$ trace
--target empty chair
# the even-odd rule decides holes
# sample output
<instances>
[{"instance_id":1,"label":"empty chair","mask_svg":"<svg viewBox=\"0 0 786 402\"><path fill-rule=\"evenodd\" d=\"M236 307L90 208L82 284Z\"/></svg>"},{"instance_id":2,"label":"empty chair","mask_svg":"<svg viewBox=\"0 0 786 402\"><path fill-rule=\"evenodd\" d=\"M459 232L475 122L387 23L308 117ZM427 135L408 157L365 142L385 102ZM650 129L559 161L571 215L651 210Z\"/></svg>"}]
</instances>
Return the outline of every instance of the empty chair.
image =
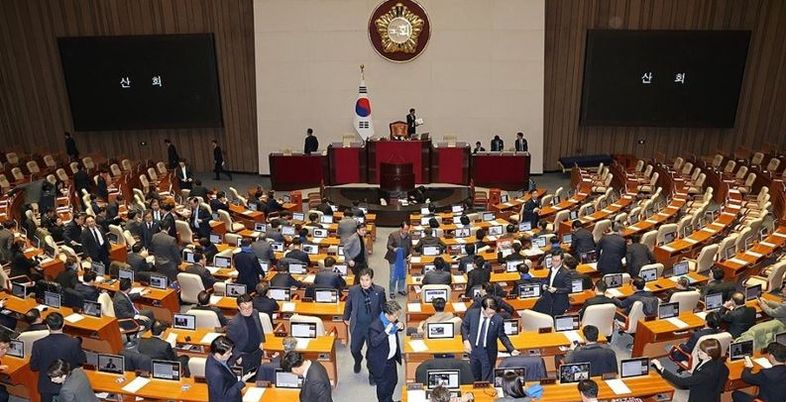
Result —
<instances>
[{"instance_id":1,"label":"empty chair","mask_svg":"<svg viewBox=\"0 0 786 402\"><path fill-rule=\"evenodd\" d=\"M554 320L552 316L531 310L523 310L518 313L521 315L522 331L536 332L543 328L549 328L553 329L554 325Z\"/></svg>"},{"instance_id":2,"label":"empty chair","mask_svg":"<svg viewBox=\"0 0 786 402\"><path fill-rule=\"evenodd\" d=\"M198 303L198 296L200 292L205 290L204 285L199 275L185 272L181 272L177 274L177 279L181 289L180 297L183 302L195 304Z\"/></svg>"},{"instance_id":3,"label":"empty chair","mask_svg":"<svg viewBox=\"0 0 786 402\"><path fill-rule=\"evenodd\" d=\"M556 213L554 221L552 224L552 231L557 231L561 223L569 220L570 212L569 210L561 210Z\"/></svg>"},{"instance_id":4,"label":"empty chair","mask_svg":"<svg viewBox=\"0 0 786 402\"><path fill-rule=\"evenodd\" d=\"M602 237L609 229L612 225L611 220L607 219L604 219L597 222L594 227L592 232L593 238L596 244L599 242Z\"/></svg>"},{"instance_id":5,"label":"empty chair","mask_svg":"<svg viewBox=\"0 0 786 402\"><path fill-rule=\"evenodd\" d=\"M736 162L735 161L730 159L731 160L728 160L723 170L724 175L725 174L729 174L733 173L736 166Z\"/></svg>"},{"instance_id":6,"label":"empty chair","mask_svg":"<svg viewBox=\"0 0 786 402\"><path fill-rule=\"evenodd\" d=\"M148 176L151 182L158 182L159 180L157 172L154 167L151 167L147 169Z\"/></svg>"},{"instance_id":7,"label":"empty chair","mask_svg":"<svg viewBox=\"0 0 786 402\"><path fill-rule=\"evenodd\" d=\"M244 206L248 205L247 204L247 200L246 198L241 196L235 188L230 186L229 189L230 194L232 195L233 199L234 200Z\"/></svg>"},{"instance_id":8,"label":"empty chair","mask_svg":"<svg viewBox=\"0 0 786 402\"><path fill-rule=\"evenodd\" d=\"M56 175L59 180L65 183L66 182L70 181L66 172L63 168L58 168L55 172Z\"/></svg>"},{"instance_id":9,"label":"empty chair","mask_svg":"<svg viewBox=\"0 0 786 402\"><path fill-rule=\"evenodd\" d=\"M219 317L215 311L208 310L194 309L190 309L187 314L194 315L196 319L196 323L195 324L196 328L209 328L207 329L221 328Z\"/></svg>"},{"instance_id":10,"label":"empty chair","mask_svg":"<svg viewBox=\"0 0 786 402\"><path fill-rule=\"evenodd\" d=\"M700 173L697 178L695 182L688 187L688 193L691 194L700 194L704 191L703 188L704 184L706 180L706 176L704 173Z\"/></svg>"},{"instance_id":11,"label":"empty chair","mask_svg":"<svg viewBox=\"0 0 786 402\"><path fill-rule=\"evenodd\" d=\"M267 334L272 334L274 333L274 329L270 316L266 313L259 312L259 316L260 320L264 334L269 335Z\"/></svg>"},{"instance_id":12,"label":"empty chair","mask_svg":"<svg viewBox=\"0 0 786 402\"><path fill-rule=\"evenodd\" d=\"M731 233L731 234L724 238L718 243L717 259L722 260L726 259L727 253L731 253L736 252L736 240L739 234L735 233ZM734 252L726 251L730 249Z\"/></svg>"},{"instance_id":13,"label":"empty chair","mask_svg":"<svg viewBox=\"0 0 786 402\"><path fill-rule=\"evenodd\" d=\"M114 163L110 165L110 171L111 175L115 178L122 176L122 171L117 163Z\"/></svg>"},{"instance_id":14,"label":"empty chair","mask_svg":"<svg viewBox=\"0 0 786 402\"><path fill-rule=\"evenodd\" d=\"M143 192L146 193L150 191L150 183L148 180L147 176L143 175L139 175L139 179L141 184L143 188Z\"/></svg>"},{"instance_id":15,"label":"empty chair","mask_svg":"<svg viewBox=\"0 0 786 402\"><path fill-rule=\"evenodd\" d=\"M676 157L673 163L672 170L676 171L680 171L684 163L684 159L683 158L678 156L679 157Z\"/></svg>"},{"instance_id":16,"label":"empty chair","mask_svg":"<svg viewBox=\"0 0 786 402\"><path fill-rule=\"evenodd\" d=\"M770 291L782 288L784 283L784 277L786 274L786 261L779 261L770 268L766 278L759 275L753 275L749 277L744 281L744 285L747 287L758 285L762 285L762 291Z\"/></svg>"},{"instance_id":17,"label":"empty chair","mask_svg":"<svg viewBox=\"0 0 786 402\"><path fill-rule=\"evenodd\" d=\"M168 171L166 166L164 162L160 161L156 163L156 167L158 174L162 175L162 176L167 174Z\"/></svg>"},{"instance_id":18,"label":"empty chair","mask_svg":"<svg viewBox=\"0 0 786 402\"><path fill-rule=\"evenodd\" d=\"M686 162L683 166L681 170L681 174L684 176L691 174L693 167L694 166L692 162Z\"/></svg>"},{"instance_id":19,"label":"empty chair","mask_svg":"<svg viewBox=\"0 0 786 402\"><path fill-rule=\"evenodd\" d=\"M613 180L613 174L609 173L603 180L601 183L594 185L591 189L593 193L602 193L606 192L608 188L610 188L612 180Z\"/></svg>"},{"instance_id":20,"label":"empty chair","mask_svg":"<svg viewBox=\"0 0 786 402\"><path fill-rule=\"evenodd\" d=\"M91 171L95 169L95 164L93 160L90 156L87 156L82 159L83 164L88 171Z\"/></svg>"},{"instance_id":21,"label":"empty chair","mask_svg":"<svg viewBox=\"0 0 786 402\"><path fill-rule=\"evenodd\" d=\"M26 163L26 166L29 174L35 176L41 173L41 171L37 162L33 160L31 160Z\"/></svg>"},{"instance_id":22,"label":"empty chair","mask_svg":"<svg viewBox=\"0 0 786 402\"><path fill-rule=\"evenodd\" d=\"M316 336L318 337L326 335L325 330L324 324L321 318L316 316L301 315L296 313L290 317L290 324L295 323L312 323L316 324Z\"/></svg>"},{"instance_id":23,"label":"empty chair","mask_svg":"<svg viewBox=\"0 0 786 402\"><path fill-rule=\"evenodd\" d=\"M18 165L19 163L19 158L17 153L13 152L10 152L6 154L6 159L9 164L14 165Z\"/></svg>"},{"instance_id":24,"label":"empty chair","mask_svg":"<svg viewBox=\"0 0 786 402\"><path fill-rule=\"evenodd\" d=\"M656 244L661 245L668 243L676 239L677 235L677 231L678 225L676 224L665 224L660 226L657 230L656 240ZM671 240L667 241L667 237L671 237Z\"/></svg>"},{"instance_id":25,"label":"empty chair","mask_svg":"<svg viewBox=\"0 0 786 402\"><path fill-rule=\"evenodd\" d=\"M649 193L653 192L659 177L659 173L658 172L654 172L651 177L647 184L645 184L637 186L637 191L640 192L645 193Z\"/></svg>"},{"instance_id":26,"label":"empty chair","mask_svg":"<svg viewBox=\"0 0 786 402\"><path fill-rule=\"evenodd\" d=\"M761 164L764 158L764 154L761 152L755 152L751 160L751 164L755 166Z\"/></svg>"},{"instance_id":27,"label":"empty chair","mask_svg":"<svg viewBox=\"0 0 786 402\"><path fill-rule=\"evenodd\" d=\"M635 334L637 327L638 322L645 319L645 315L643 310L644 304L640 301L635 301L631 307L630 312L626 318L622 328L623 332L630 334Z\"/></svg>"},{"instance_id":28,"label":"empty chair","mask_svg":"<svg viewBox=\"0 0 786 402\"><path fill-rule=\"evenodd\" d=\"M587 203L580 206L578 212L578 217L583 217L587 215L588 215L588 209L593 206L592 205L591 203Z\"/></svg>"},{"instance_id":29,"label":"empty chair","mask_svg":"<svg viewBox=\"0 0 786 402\"><path fill-rule=\"evenodd\" d=\"M752 188L757 176L756 173L750 173L747 177L742 185L737 187L737 190L744 194L749 194L752 190Z\"/></svg>"},{"instance_id":30,"label":"empty chair","mask_svg":"<svg viewBox=\"0 0 786 402\"><path fill-rule=\"evenodd\" d=\"M649 179L651 176L653 172L653 166L650 164L648 164L645 169L643 173L643 175L645 179Z\"/></svg>"},{"instance_id":31,"label":"empty chair","mask_svg":"<svg viewBox=\"0 0 786 402\"><path fill-rule=\"evenodd\" d=\"M69 164L69 167L72 173L73 174L74 174L78 171L79 163L79 162L74 161Z\"/></svg>"},{"instance_id":32,"label":"empty chair","mask_svg":"<svg viewBox=\"0 0 786 402\"><path fill-rule=\"evenodd\" d=\"M688 214L680 218L680 219L676 225L677 225L676 231L679 237L680 236L684 236L685 234L684 232L686 227L691 224L691 223L693 219L693 215L692 214Z\"/></svg>"},{"instance_id":33,"label":"empty chair","mask_svg":"<svg viewBox=\"0 0 786 402\"><path fill-rule=\"evenodd\" d=\"M27 359L31 356L32 348L34 342L47 336L50 334L49 330L39 330L35 331L31 331L23 332L19 335L17 339L24 342L24 355ZM30 386L31 384L27 384Z\"/></svg>"},{"instance_id":34,"label":"empty chair","mask_svg":"<svg viewBox=\"0 0 786 402\"><path fill-rule=\"evenodd\" d=\"M564 190L563 187L558 187L555 191L554 193L554 197L558 199L560 200L558 201L563 201L564 194Z\"/></svg>"},{"instance_id":35,"label":"empty chair","mask_svg":"<svg viewBox=\"0 0 786 402\"><path fill-rule=\"evenodd\" d=\"M219 219L226 225L226 230L230 232L238 232L246 228L242 223L233 222L231 216L227 211L223 210L218 210Z\"/></svg>"},{"instance_id":36,"label":"empty chair","mask_svg":"<svg viewBox=\"0 0 786 402\"><path fill-rule=\"evenodd\" d=\"M124 172L129 173L133 170L133 167L131 161L128 159L124 159L121 161L121 165Z\"/></svg>"},{"instance_id":37,"label":"empty chair","mask_svg":"<svg viewBox=\"0 0 786 402\"><path fill-rule=\"evenodd\" d=\"M43 160L45 167L51 171L51 170L56 168L57 167L57 163L55 159L51 154L46 154L48 155L44 155Z\"/></svg>"},{"instance_id":38,"label":"empty chair","mask_svg":"<svg viewBox=\"0 0 786 402\"><path fill-rule=\"evenodd\" d=\"M693 312L696 308L701 297L700 291L696 290L691 291L686 291L676 292L671 295L669 302L673 303L675 302L679 302L679 312Z\"/></svg>"},{"instance_id":39,"label":"empty chair","mask_svg":"<svg viewBox=\"0 0 786 402\"><path fill-rule=\"evenodd\" d=\"M657 238L657 230L652 230L643 234L641 238L640 243L645 245L651 250L649 251L653 251L655 247Z\"/></svg>"},{"instance_id":40,"label":"empty chair","mask_svg":"<svg viewBox=\"0 0 786 402\"><path fill-rule=\"evenodd\" d=\"M750 227L744 227L740 232L735 242L735 248L736 252L744 252L747 248L745 244L749 242L749 239L753 239L754 232L752 231ZM749 243L752 244L752 241Z\"/></svg>"},{"instance_id":41,"label":"empty chair","mask_svg":"<svg viewBox=\"0 0 786 402\"><path fill-rule=\"evenodd\" d=\"M719 169L723 161L724 157L722 154L716 154L713 158L711 164L712 167L716 169Z\"/></svg>"},{"instance_id":42,"label":"empty chair","mask_svg":"<svg viewBox=\"0 0 786 402\"><path fill-rule=\"evenodd\" d=\"M15 182L20 182L24 180L25 179L24 175L19 167L15 167L11 170L12 177L13 177Z\"/></svg>"},{"instance_id":43,"label":"empty chair","mask_svg":"<svg viewBox=\"0 0 786 402\"><path fill-rule=\"evenodd\" d=\"M175 220L175 226L178 237L180 243L185 244L191 244L193 241L193 233L188 223L184 221L180 220Z\"/></svg>"},{"instance_id":44,"label":"empty chair","mask_svg":"<svg viewBox=\"0 0 786 402\"><path fill-rule=\"evenodd\" d=\"M748 173L748 167L743 165L737 171L737 172L734 177L737 182L739 182L743 180Z\"/></svg>"},{"instance_id":45,"label":"empty chair","mask_svg":"<svg viewBox=\"0 0 786 402\"><path fill-rule=\"evenodd\" d=\"M698 273L703 273L711 269L714 263L716 254L717 254L719 248L718 244L710 244L703 247L700 252L698 256L695 260L691 259L687 260L689 264L689 269Z\"/></svg>"},{"instance_id":46,"label":"empty chair","mask_svg":"<svg viewBox=\"0 0 786 402\"><path fill-rule=\"evenodd\" d=\"M116 225L111 225L110 223L109 227L109 231L111 235L112 233L116 238L117 244L124 245L126 245L126 240L123 234L123 230L120 226Z\"/></svg>"},{"instance_id":47,"label":"empty chair","mask_svg":"<svg viewBox=\"0 0 786 402\"><path fill-rule=\"evenodd\" d=\"M192 377L197 378L204 378L205 376L206 358L200 357L190 356L188 363L189 370Z\"/></svg>"},{"instance_id":48,"label":"empty chair","mask_svg":"<svg viewBox=\"0 0 786 402\"><path fill-rule=\"evenodd\" d=\"M772 158L765 169L770 172L776 172L779 167L781 161L777 158Z\"/></svg>"},{"instance_id":49,"label":"empty chair","mask_svg":"<svg viewBox=\"0 0 786 402\"><path fill-rule=\"evenodd\" d=\"M614 325L614 318L616 311L616 305L610 303L606 304L593 305L586 307L581 322L581 327L592 325L598 328L600 334L602 334L607 337L612 335Z\"/></svg>"},{"instance_id":50,"label":"empty chair","mask_svg":"<svg viewBox=\"0 0 786 402\"><path fill-rule=\"evenodd\" d=\"M644 160L638 160L636 163L634 170L636 173L640 173L643 171L645 164Z\"/></svg>"}]
</instances>

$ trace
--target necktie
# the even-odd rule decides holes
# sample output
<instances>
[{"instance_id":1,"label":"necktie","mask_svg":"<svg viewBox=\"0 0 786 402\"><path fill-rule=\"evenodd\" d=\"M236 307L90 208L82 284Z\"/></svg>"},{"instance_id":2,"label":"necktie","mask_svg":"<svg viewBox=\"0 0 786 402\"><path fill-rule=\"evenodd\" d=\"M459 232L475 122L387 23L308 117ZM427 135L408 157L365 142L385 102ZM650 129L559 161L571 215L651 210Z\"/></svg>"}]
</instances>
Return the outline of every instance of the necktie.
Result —
<instances>
[{"instance_id":1,"label":"necktie","mask_svg":"<svg viewBox=\"0 0 786 402\"><path fill-rule=\"evenodd\" d=\"M488 318L483 317L482 320L481 326L478 333L478 339L477 337L475 347L480 347L481 345L481 337L483 342L482 342L484 349L486 346L487 329L488 323Z\"/></svg>"},{"instance_id":2,"label":"necktie","mask_svg":"<svg viewBox=\"0 0 786 402\"><path fill-rule=\"evenodd\" d=\"M138 315L139 315L139 311L135 305L134 304L130 297L130 296L127 295L127 297L132 306L135 316Z\"/></svg>"}]
</instances>

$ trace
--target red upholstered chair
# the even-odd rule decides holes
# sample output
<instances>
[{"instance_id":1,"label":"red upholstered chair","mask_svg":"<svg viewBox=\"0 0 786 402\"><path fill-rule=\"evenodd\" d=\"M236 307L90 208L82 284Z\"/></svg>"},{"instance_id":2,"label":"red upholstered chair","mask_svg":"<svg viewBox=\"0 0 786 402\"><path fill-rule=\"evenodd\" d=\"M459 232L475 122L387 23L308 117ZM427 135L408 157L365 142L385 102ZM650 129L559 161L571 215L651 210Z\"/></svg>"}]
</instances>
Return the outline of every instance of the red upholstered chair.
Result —
<instances>
[{"instance_id":1,"label":"red upholstered chair","mask_svg":"<svg viewBox=\"0 0 786 402\"><path fill-rule=\"evenodd\" d=\"M297 190L290 192L290 202L297 205L298 206L297 210L302 210L302 192Z\"/></svg>"},{"instance_id":2,"label":"red upholstered chair","mask_svg":"<svg viewBox=\"0 0 786 402\"><path fill-rule=\"evenodd\" d=\"M501 202L501 189L497 188L491 188L489 190L488 203L489 205L493 205L497 204Z\"/></svg>"}]
</instances>

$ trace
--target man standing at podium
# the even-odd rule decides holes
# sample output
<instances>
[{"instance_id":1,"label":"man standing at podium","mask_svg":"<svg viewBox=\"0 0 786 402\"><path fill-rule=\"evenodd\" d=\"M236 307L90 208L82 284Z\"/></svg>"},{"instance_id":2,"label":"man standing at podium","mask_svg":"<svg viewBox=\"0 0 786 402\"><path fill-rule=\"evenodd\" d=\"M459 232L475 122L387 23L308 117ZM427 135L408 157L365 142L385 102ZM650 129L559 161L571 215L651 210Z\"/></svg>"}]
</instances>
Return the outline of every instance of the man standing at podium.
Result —
<instances>
[{"instance_id":1,"label":"man standing at podium","mask_svg":"<svg viewBox=\"0 0 786 402\"><path fill-rule=\"evenodd\" d=\"M413 108L409 109L409 114L406 116L407 120L407 133L409 138L413 137L416 133L416 128L417 124L416 121L417 119L415 114L415 110L416 109Z\"/></svg>"},{"instance_id":2,"label":"man standing at podium","mask_svg":"<svg viewBox=\"0 0 786 402\"><path fill-rule=\"evenodd\" d=\"M309 155L313 152L315 152L318 150L319 144L317 137L313 135L313 129L308 127L307 131L307 135L305 139L304 150L304 154Z\"/></svg>"},{"instance_id":3,"label":"man standing at podium","mask_svg":"<svg viewBox=\"0 0 786 402\"><path fill-rule=\"evenodd\" d=\"M528 145L527 141L524 137L524 136L523 132L519 132L518 131L517 136L515 143L515 151L518 152L528 152Z\"/></svg>"}]
</instances>

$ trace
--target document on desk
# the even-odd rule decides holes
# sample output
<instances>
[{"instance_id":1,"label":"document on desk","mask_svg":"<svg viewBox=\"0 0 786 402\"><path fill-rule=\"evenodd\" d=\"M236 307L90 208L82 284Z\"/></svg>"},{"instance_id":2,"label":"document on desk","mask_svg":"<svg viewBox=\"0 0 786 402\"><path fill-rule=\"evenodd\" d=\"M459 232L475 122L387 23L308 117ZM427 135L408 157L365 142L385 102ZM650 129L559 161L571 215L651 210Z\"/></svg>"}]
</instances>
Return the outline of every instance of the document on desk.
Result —
<instances>
[{"instance_id":1,"label":"document on desk","mask_svg":"<svg viewBox=\"0 0 786 402\"><path fill-rule=\"evenodd\" d=\"M454 312L465 312L466 310L466 306L464 303L460 302L454 302L452 304Z\"/></svg>"},{"instance_id":2,"label":"document on desk","mask_svg":"<svg viewBox=\"0 0 786 402\"><path fill-rule=\"evenodd\" d=\"M202 344L211 344L213 340L214 340L222 334L219 333L206 333L200 341L199 343Z\"/></svg>"},{"instance_id":3,"label":"document on desk","mask_svg":"<svg viewBox=\"0 0 786 402\"><path fill-rule=\"evenodd\" d=\"M297 342L296 345L296 349L299 350L307 350L311 340L310 338L296 338Z\"/></svg>"},{"instance_id":4,"label":"document on desk","mask_svg":"<svg viewBox=\"0 0 786 402\"><path fill-rule=\"evenodd\" d=\"M689 325L677 317L672 317L672 318L665 319L672 324L680 329L689 327Z\"/></svg>"},{"instance_id":5,"label":"document on desk","mask_svg":"<svg viewBox=\"0 0 786 402\"><path fill-rule=\"evenodd\" d=\"M758 244L760 245L771 248L775 248L778 246L774 244L764 241L763 241Z\"/></svg>"},{"instance_id":6,"label":"document on desk","mask_svg":"<svg viewBox=\"0 0 786 402\"><path fill-rule=\"evenodd\" d=\"M707 317L708 312L704 311L705 312L701 312L695 313L695 315L703 320L706 320L706 315Z\"/></svg>"},{"instance_id":7,"label":"document on desk","mask_svg":"<svg viewBox=\"0 0 786 402\"><path fill-rule=\"evenodd\" d=\"M178 336L176 332L170 332L166 339L166 342L170 344L173 348L176 346Z\"/></svg>"},{"instance_id":8,"label":"document on desk","mask_svg":"<svg viewBox=\"0 0 786 402\"><path fill-rule=\"evenodd\" d=\"M669 246L663 245L659 247L660 248L670 253L675 251L675 249Z\"/></svg>"},{"instance_id":9,"label":"document on desk","mask_svg":"<svg viewBox=\"0 0 786 402\"><path fill-rule=\"evenodd\" d=\"M564 331L563 334L567 337L570 342L570 343L577 342L581 343L583 342L583 338L578 334L578 331L572 330L570 331Z\"/></svg>"},{"instance_id":10,"label":"document on desk","mask_svg":"<svg viewBox=\"0 0 786 402\"><path fill-rule=\"evenodd\" d=\"M769 360L765 357L760 357L758 358L752 359L752 360L763 368L768 369L772 367L772 365Z\"/></svg>"},{"instance_id":11,"label":"document on desk","mask_svg":"<svg viewBox=\"0 0 786 402\"><path fill-rule=\"evenodd\" d=\"M413 256L411 257L410 258L410 263L420 263L421 261L421 257L417 256Z\"/></svg>"},{"instance_id":12,"label":"document on desk","mask_svg":"<svg viewBox=\"0 0 786 402\"><path fill-rule=\"evenodd\" d=\"M462 275L452 275L452 283L455 284L466 283L466 280L464 276Z\"/></svg>"},{"instance_id":13,"label":"document on desk","mask_svg":"<svg viewBox=\"0 0 786 402\"><path fill-rule=\"evenodd\" d=\"M683 238L683 240L692 245L693 245L699 242L698 241L693 239L689 237L685 237L687 238Z\"/></svg>"},{"instance_id":14,"label":"document on desk","mask_svg":"<svg viewBox=\"0 0 786 402\"><path fill-rule=\"evenodd\" d=\"M611 288L613 289L608 289L607 292L610 295L614 297L621 297L625 295L617 289L615 288Z\"/></svg>"},{"instance_id":15,"label":"document on desk","mask_svg":"<svg viewBox=\"0 0 786 402\"><path fill-rule=\"evenodd\" d=\"M213 305L217 304L222 300L223 296L211 295L210 298L210 304Z\"/></svg>"},{"instance_id":16,"label":"document on desk","mask_svg":"<svg viewBox=\"0 0 786 402\"><path fill-rule=\"evenodd\" d=\"M752 251L748 250L750 251L746 251L746 254L753 257L758 259L759 258L763 257L763 254L762 254Z\"/></svg>"},{"instance_id":17,"label":"document on desk","mask_svg":"<svg viewBox=\"0 0 786 402\"><path fill-rule=\"evenodd\" d=\"M141 294L142 291L146 289L143 287L133 287L130 292L130 294Z\"/></svg>"},{"instance_id":18,"label":"document on desk","mask_svg":"<svg viewBox=\"0 0 786 402\"><path fill-rule=\"evenodd\" d=\"M75 323L80 321L85 318L83 315L75 313L72 313L64 318L67 322L71 323Z\"/></svg>"},{"instance_id":19,"label":"document on desk","mask_svg":"<svg viewBox=\"0 0 786 402\"><path fill-rule=\"evenodd\" d=\"M410 402L427 402L425 390L408 390L407 393L407 400Z\"/></svg>"},{"instance_id":20,"label":"document on desk","mask_svg":"<svg viewBox=\"0 0 786 402\"><path fill-rule=\"evenodd\" d=\"M428 348L423 340L410 340L409 342L410 346L414 352L424 352L428 350Z\"/></svg>"},{"instance_id":21,"label":"document on desk","mask_svg":"<svg viewBox=\"0 0 786 402\"><path fill-rule=\"evenodd\" d=\"M466 241L462 238L456 238L455 241L458 244L462 244L462 245L466 243Z\"/></svg>"},{"instance_id":22,"label":"document on desk","mask_svg":"<svg viewBox=\"0 0 786 402\"><path fill-rule=\"evenodd\" d=\"M133 394L139 391L139 390L150 382L150 379L142 377L137 377L121 389L125 392Z\"/></svg>"},{"instance_id":23,"label":"document on desk","mask_svg":"<svg viewBox=\"0 0 786 402\"><path fill-rule=\"evenodd\" d=\"M295 303L289 302L284 302L282 305L281 311L284 312L294 312L295 310Z\"/></svg>"},{"instance_id":24,"label":"document on desk","mask_svg":"<svg viewBox=\"0 0 786 402\"><path fill-rule=\"evenodd\" d=\"M630 394L631 392L630 388L626 385L624 381L620 379L612 379L610 380L605 380L606 383L613 392L617 395Z\"/></svg>"},{"instance_id":25,"label":"document on desk","mask_svg":"<svg viewBox=\"0 0 786 402\"><path fill-rule=\"evenodd\" d=\"M407 307L407 311L410 312L414 313L421 312L421 304L419 303L408 303Z\"/></svg>"},{"instance_id":26,"label":"document on desk","mask_svg":"<svg viewBox=\"0 0 786 402\"><path fill-rule=\"evenodd\" d=\"M736 264L744 266L748 264L748 262L739 258L734 257L734 258L729 259L728 261Z\"/></svg>"},{"instance_id":27,"label":"document on desk","mask_svg":"<svg viewBox=\"0 0 786 402\"><path fill-rule=\"evenodd\" d=\"M213 275L215 275L220 269L219 267L211 266L206 266L205 268Z\"/></svg>"},{"instance_id":28,"label":"document on desk","mask_svg":"<svg viewBox=\"0 0 786 402\"><path fill-rule=\"evenodd\" d=\"M242 402L256 402L260 401L266 389L258 387L249 387L243 395Z\"/></svg>"}]
</instances>

